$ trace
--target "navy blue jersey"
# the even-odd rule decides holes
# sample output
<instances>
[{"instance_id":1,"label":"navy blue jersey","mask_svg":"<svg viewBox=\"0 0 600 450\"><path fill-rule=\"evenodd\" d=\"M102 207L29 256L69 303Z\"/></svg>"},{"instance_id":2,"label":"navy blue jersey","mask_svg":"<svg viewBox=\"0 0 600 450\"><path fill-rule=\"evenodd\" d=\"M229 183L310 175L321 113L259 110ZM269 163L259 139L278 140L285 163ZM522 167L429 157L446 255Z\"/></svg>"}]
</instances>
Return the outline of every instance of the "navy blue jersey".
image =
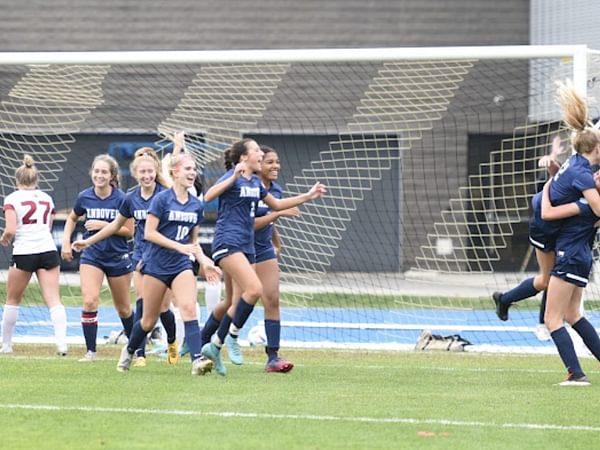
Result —
<instances>
[{"instance_id":1,"label":"navy blue jersey","mask_svg":"<svg viewBox=\"0 0 600 450\"><path fill-rule=\"evenodd\" d=\"M577 153L571 156L561 167L554 177L550 186L549 197L553 206L574 202L581 198L583 191L596 188L590 163L586 158Z\"/></svg>"},{"instance_id":2,"label":"navy blue jersey","mask_svg":"<svg viewBox=\"0 0 600 450\"><path fill-rule=\"evenodd\" d=\"M568 158L554 177L550 186L549 195L552 205L556 206L578 201L582 196L582 192L596 187L593 178L593 174L591 166L588 160L577 153ZM542 193L540 192L533 196L532 201L532 215L529 222L530 240L533 244L543 249L552 250L556 239L561 229L564 219L560 220L546 221L541 218L541 205Z\"/></svg>"},{"instance_id":3,"label":"navy blue jersey","mask_svg":"<svg viewBox=\"0 0 600 450\"><path fill-rule=\"evenodd\" d=\"M147 242L144 238L144 232L146 221L146 216L152 200L158 193L166 189L166 188L157 183L154 191L148 199L144 199L141 194L142 191L139 185L133 190L127 193L126 196L119 209L120 214L128 219L133 217L135 221L134 248L132 258L135 262L140 261Z\"/></svg>"},{"instance_id":4,"label":"navy blue jersey","mask_svg":"<svg viewBox=\"0 0 600 450\"><path fill-rule=\"evenodd\" d=\"M74 213L78 216L85 216L85 221L92 220L99 220L110 222L116 218L119 208L125 197L125 193L118 188L113 187L110 195L106 198L102 199L97 196L92 186L79 193L73 208ZM81 257L84 259L101 260L122 259L124 255L128 255L128 247L127 238L122 236L113 235L103 240L102 240L83 250ZM83 240L97 232L86 230L83 235Z\"/></svg>"},{"instance_id":5,"label":"navy blue jersey","mask_svg":"<svg viewBox=\"0 0 600 450\"><path fill-rule=\"evenodd\" d=\"M258 202L266 196L267 192L260 180L255 174L249 180L242 176L238 177L231 187L219 196L219 203L217 219L213 241L213 250L225 247L231 247L248 254L254 254L254 225L255 213ZM234 172L232 168L222 176L216 183L220 183L233 175Z\"/></svg>"},{"instance_id":6,"label":"navy blue jersey","mask_svg":"<svg viewBox=\"0 0 600 450\"><path fill-rule=\"evenodd\" d=\"M596 233L595 223L600 219L593 212L586 200L583 198L577 202L581 213L577 216L571 217L563 221L563 225L556 241L556 262L552 273L580 286L585 286L592 266L592 249Z\"/></svg>"},{"instance_id":7,"label":"navy blue jersey","mask_svg":"<svg viewBox=\"0 0 600 450\"><path fill-rule=\"evenodd\" d=\"M255 248L256 254L273 247L272 239L273 227L273 223L271 222L266 226L258 230L255 230ZM262 217L272 212L271 208L261 200L259 200L255 213L255 217ZM281 199L283 194L282 188L279 184L272 182L270 187L267 192L277 199Z\"/></svg>"},{"instance_id":8,"label":"navy blue jersey","mask_svg":"<svg viewBox=\"0 0 600 450\"><path fill-rule=\"evenodd\" d=\"M192 229L202 221L203 213L203 202L196 197L189 195L187 202L183 204L179 202L173 189L167 189L155 195L147 212L159 219L157 231L169 239L174 240L182 244L190 243ZM148 242L142 258L142 272L163 275L177 274L184 270L192 269L192 261L189 256L153 243Z\"/></svg>"}]
</instances>

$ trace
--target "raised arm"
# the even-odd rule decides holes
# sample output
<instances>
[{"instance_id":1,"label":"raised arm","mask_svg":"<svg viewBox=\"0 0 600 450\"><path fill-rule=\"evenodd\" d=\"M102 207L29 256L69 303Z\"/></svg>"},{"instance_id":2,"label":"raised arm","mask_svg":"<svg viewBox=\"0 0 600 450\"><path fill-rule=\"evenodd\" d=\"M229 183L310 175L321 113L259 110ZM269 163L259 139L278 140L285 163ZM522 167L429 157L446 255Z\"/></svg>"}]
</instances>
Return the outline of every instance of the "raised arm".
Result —
<instances>
[{"instance_id":1,"label":"raised arm","mask_svg":"<svg viewBox=\"0 0 600 450\"><path fill-rule=\"evenodd\" d=\"M538 162L538 167L542 168L546 168L551 177L555 175L561 167L560 158L566 151L561 142L560 136L556 135L552 141L551 151L549 155L542 156Z\"/></svg>"},{"instance_id":2,"label":"raised arm","mask_svg":"<svg viewBox=\"0 0 600 450\"><path fill-rule=\"evenodd\" d=\"M308 192L295 196L282 199L278 199L270 194L266 195L263 200L271 209L278 211L295 207L307 202L308 201L316 199L322 196L327 191L325 186L318 181Z\"/></svg>"},{"instance_id":3,"label":"raised arm","mask_svg":"<svg viewBox=\"0 0 600 450\"><path fill-rule=\"evenodd\" d=\"M217 183L207 190L207 191L204 195L204 201L209 202L213 201L234 185L236 181L243 173L246 168L246 164L243 162L241 162L236 165L232 176L225 179Z\"/></svg>"},{"instance_id":4,"label":"raised arm","mask_svg":"<svg viewBox=\"0 0 600 450\"><path fill-rule=\"evenodd\" d=\"M179 131L174 134L172 141L173 143L173 150L172 155L175 156L186 151L185 144L185 132L183 131Z\"/></svg>"}]
</instances>

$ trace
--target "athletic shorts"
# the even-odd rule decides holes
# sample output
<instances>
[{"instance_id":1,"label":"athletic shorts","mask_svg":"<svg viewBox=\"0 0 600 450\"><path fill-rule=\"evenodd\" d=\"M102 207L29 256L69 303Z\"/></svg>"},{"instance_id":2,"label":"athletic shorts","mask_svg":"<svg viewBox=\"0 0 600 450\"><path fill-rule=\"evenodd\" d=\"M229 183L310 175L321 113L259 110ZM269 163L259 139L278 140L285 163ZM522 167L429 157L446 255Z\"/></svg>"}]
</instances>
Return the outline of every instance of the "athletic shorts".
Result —
<instances>
[{"instance_id":1,"label":"athletic shorts","mask_svg":"<svg viewBox=\"0 0 600 450\"><path fill-rule=\"evenodd\" d=\"M586 287L589 280L589 276L592 266L591 252L587 251L585 255L581 254L570 255L557 250L556 261L551 274L568 282L580 287Z\"/></svg>"},{"instance_id":2,"label":"athletic shorts","mask_svg":"<svg viewBox=\"0 0 600 450\"><path fill-rule=\"evenodd\" d=\"M255 264L256 260L255 253L250 253L252 254L242 252L238 247L232 247L222 246L220 247L214 248L212 254L212 258L216 265L219 265L219 261L223 258L232 254L240 252L244 254L250 263L251 264Z\"/></svg>"},{"instance_id":3,"label":"athletic shorts","mask_svg":"<svg viewBox=\"0 0 600 450\"><path fill-rule=\"evenodd\" d=\"M41 269L50 270L60 265L60 260L58 251L54 250L37 254L23 255L12 255L11 265L19 269L30 273L34 273Z\"/></svg>"},{"instance_id":4,"label":"athletic shorts","mask_svg":"<svg viewBox=\"0 0 600 450\"><path fill-rule=\"evenodd\" d=\"M130 259L128 254L126 254L121 258L108 261L99 260L83 257L80 260L80 264L87 264L98 268L104 272L107 277L117 277L131 273L134 269L133 263Z\"/></svg>"},{"instance_id":5,"label":"athletic shorts","mask_svg":"<svg viewBox=\"0 0 600 450\"><path fill-rule=\"evenodd\" d=\"M272 246L265 249L261 249L256 253L255 258L255 262L258 263L272 259L277 259L276 251L275 250Z\"/></svg>"},{"instance_id":6,"label":"athletic shorts","mask_svg":"<svg viewBox=\"0 0 600 450\"><path fill-rule=\"evenodd\" d=\"M147 275L157 279L167 286L170 290L174 280L182 273L186 270L180 272L172 274L158 274L150 272L144 270L143 265L141 270L144 275ZM188 270L190 269L185 269Z\"/></svg>"},{"instance_id":7,"label":"athletic shorts","mask_svg":"<svg viewBox=\"0 0 600 450\"><path fill-rule=\"evenodd\" d=\"M549 237L547 233L542 231L537 227L530 224L529 229L529 240L531 244L535 247L545 252L555 251L556 241L556 236Z\"/></svg>"}]
</instances>

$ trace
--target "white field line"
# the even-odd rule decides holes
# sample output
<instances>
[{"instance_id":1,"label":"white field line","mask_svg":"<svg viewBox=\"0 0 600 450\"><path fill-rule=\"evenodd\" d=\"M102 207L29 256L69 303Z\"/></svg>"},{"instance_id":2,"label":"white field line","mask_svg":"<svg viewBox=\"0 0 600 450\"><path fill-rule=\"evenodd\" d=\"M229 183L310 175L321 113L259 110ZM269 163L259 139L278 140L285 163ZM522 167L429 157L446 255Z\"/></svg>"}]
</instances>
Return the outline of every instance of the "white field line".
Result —
<instances>
[{"instance_id":1,"label":"white field line","mask_svg":"<svg viewBox=\"0 0 600 450\"><path fill-rule=\"evenodd\" d=\"M243 412L181 410L105 407L67 406L23 404L12 404L0 404L0 409L7 410L23 410L53 412L66 412L122 414L180 416L234 418L266 420L318 421L385 424L428 425L438 425L460 427L481 427L505 429L550 430L578 432L585 431L595 433L600 433L600 427L584 425L569 425L522 423L501 423L478 421L464 421L445 419L421 419L397 417L362 417L319 415L285 414L271 414L265 413Z\"/></svg>"}]
</instances>

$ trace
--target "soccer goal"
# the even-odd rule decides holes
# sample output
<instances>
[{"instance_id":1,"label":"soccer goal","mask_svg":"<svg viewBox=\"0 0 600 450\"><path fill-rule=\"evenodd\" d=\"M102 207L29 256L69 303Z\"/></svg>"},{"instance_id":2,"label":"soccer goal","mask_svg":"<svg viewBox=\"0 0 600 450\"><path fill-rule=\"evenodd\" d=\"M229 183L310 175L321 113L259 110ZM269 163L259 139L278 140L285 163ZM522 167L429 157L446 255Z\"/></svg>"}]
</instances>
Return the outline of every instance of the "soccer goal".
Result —
<instances>
[{"instance_id":1,"label":"soccer goal","mask_svg":"<svg viewBox=\"0 0 600 450\"><path fill-rule=\"evenodd\" d=\"M169 151L171 135L184 129L187 143L201 166L206 187L223 174L223 150L234 141L247 136L278 150L282 166L280 181L287 196L306 191L316 180L327 184L328 194L321 200L302 206L300 217L276 222L283 242L281 265L282 345L352 348L412 349L423 329L442 335L459 334L474 345L467 348L485 351L552 351L552 344L535 336L540 298L526 300L511 308L508 322L500 322L494 313L491 292L506 289L536 272L537 266L527 241L528 203L547 174L537 164L557 136L566 148L568 144L554 96L556 80L572 79L579 91L589 96L591 109L597 116L600 72L596 55L584 46L477 47L169 52L0 53L0 186L2 198L14 189L14 171L27 153L33 156L41 173L40 187L53 195L60 213L68 212L78 192L90 185L88 167L96 153L111 153L120 161L125 189L133 185L128 168L135 146L149 143L161 151ZM23 302L18 329L21 339L50 335L48 313L34 285ZM63 300L69 308L69 337L80 336L77 266L63 266ZM585 292L587 314L598 314L598 276L594 270L592 283ZM104 296L99 326L120 327L108 296ZM1 248L2 289L10 259L10 249ZM208 246L214 212L209 207L202 237ZM247 326L247 330L264 319L259 308ZM55 231L58 244L61 236L60 215Z\"/></svg>"}]
</instances>

